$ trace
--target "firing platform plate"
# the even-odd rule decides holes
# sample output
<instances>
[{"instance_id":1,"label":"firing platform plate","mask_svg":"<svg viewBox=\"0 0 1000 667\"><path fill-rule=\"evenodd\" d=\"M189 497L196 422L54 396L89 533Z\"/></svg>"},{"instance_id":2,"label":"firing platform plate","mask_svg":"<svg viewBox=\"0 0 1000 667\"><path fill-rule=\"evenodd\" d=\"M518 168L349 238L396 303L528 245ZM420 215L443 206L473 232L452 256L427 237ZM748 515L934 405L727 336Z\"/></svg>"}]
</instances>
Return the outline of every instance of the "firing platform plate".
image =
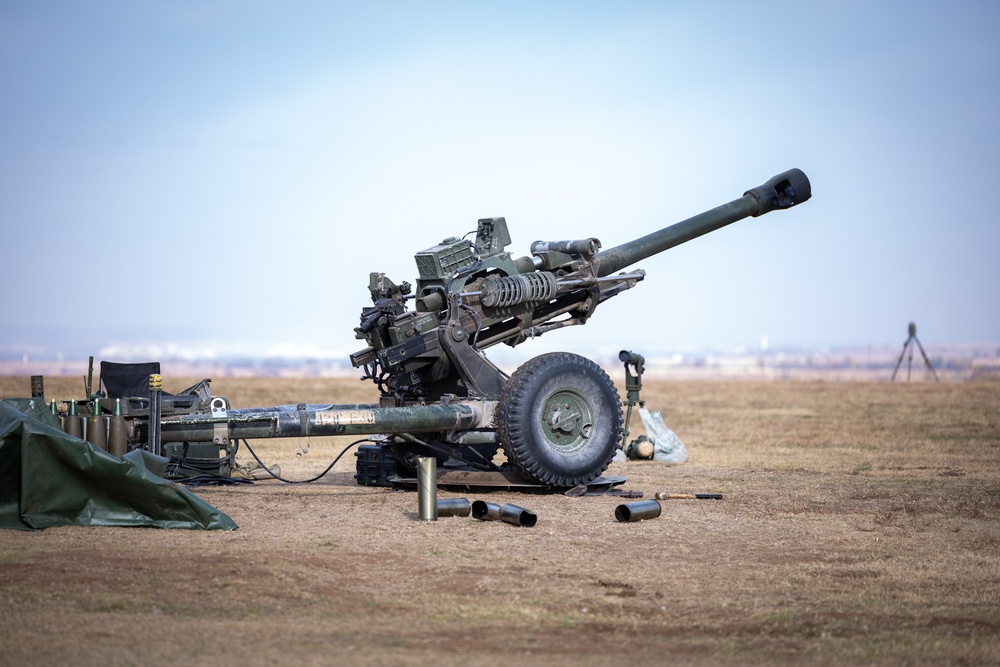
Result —
<instances>
[{"instance_id":1,"label":"firing platform plate","mask_svg":"<svg viewBox=\"0 0 1000 667\"><path fill-rule=\"evenodd\" d=\"M572 487L546 485L526 480L516 473L507 471L497 472L488 471L444 470L438 474L437 487L452 491L474 491L485 492L502 490L541 493L563 493ZM626 477L603 475L598 477L587 485L587 492L598 492L607 491L626 482ZM416 489L417 479L394 476L387 480L396 488Z\"/></svg>"}]
</instances>

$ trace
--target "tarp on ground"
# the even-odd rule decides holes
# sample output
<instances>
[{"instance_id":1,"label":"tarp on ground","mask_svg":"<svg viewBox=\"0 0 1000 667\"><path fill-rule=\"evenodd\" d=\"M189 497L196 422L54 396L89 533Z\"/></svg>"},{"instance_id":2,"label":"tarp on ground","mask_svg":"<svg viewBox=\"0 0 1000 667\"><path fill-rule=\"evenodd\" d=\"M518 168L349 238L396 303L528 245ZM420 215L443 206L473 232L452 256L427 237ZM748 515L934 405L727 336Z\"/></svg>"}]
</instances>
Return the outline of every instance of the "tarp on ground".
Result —
<instances>
[{"instance_id":1,"label":"tarp on ground","mask_svg":"<svg viewBox=\"0 0 1000 667\"><path fill-rule=\"evenodd\" d=\"M62 431L56 418L39 399L6 399L0 402L0 528L32 530L55 526L144 526L165 528L234 530L238 527L231 518L183 487L156 474L157 466L163 472L166 460L136 449L120 459Z\"/></svg>"}]
</instances>

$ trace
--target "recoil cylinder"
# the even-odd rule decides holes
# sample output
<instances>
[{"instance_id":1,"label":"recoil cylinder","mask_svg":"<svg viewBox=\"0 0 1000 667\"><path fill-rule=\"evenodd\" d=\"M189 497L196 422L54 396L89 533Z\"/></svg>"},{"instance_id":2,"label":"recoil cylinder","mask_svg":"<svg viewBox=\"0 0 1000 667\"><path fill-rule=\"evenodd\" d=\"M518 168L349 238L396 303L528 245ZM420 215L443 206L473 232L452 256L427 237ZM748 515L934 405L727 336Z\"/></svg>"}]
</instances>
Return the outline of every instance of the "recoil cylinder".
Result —
<instances>
[{"instance_id":1,"label":"recoil cylinder","mask_svg":"<svg viewBox=\"0 0 1000 667\"><path fill-rule=\"evenodd\" d=\"M547 301L555 298L558 288L555 275L548 272L532 272L502 277L489 277L485 279L482 288L482 304L487 307L502 307Z\"/></svg>"}]
</instances>

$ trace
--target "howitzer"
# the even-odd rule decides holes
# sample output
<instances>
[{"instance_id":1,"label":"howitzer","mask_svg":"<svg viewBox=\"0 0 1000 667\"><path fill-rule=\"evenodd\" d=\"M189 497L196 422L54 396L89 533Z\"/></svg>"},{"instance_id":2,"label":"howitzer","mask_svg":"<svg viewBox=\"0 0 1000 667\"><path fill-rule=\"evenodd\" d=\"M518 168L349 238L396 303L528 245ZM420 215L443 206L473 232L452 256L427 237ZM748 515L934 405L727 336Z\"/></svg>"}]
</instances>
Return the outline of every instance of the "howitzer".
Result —
<instances>
[{"instance_id":1,"label":"howitzer","mask_svg":"<svg viewBox=\"0 0 1000 667\"><path fill-rule=\"evenodd\" d=\"M355 367L362 367L380 389L381 405L399 407L479 401L491 406L481 412L494 414L493 423L473 429L442 432L423 439L392 437L390 443L402 465L412 469L415 456L437 453L473 462L490 461L501 444L512 467L530 481L569 487L592 480L607 468L622 432L621 404L616 388L603 370L591 361L570 353L551 353L531 359L509 377L482 355L482 350L502 342L514 346L555 329L586 323L600 304L637 284L645 275L642 270L616 273L653 255L744 218L794 206L811 198L811 186L804 172L794 168L745 193L741 198L640 238L603 251L597 238L531 244L531 255L515 259L504 249L511 242L504 217L479 219L474 241L451 237L415 256L419 274L414 291L408 283L396 284L382 273L371 273L369 287L374 305L363 310L356 334L369 345L350 357Z\"/></svg>"},{"instance_id":2,"label":"howitzer","mask_svg":"<svg viewBox=\"0 0 1000 667\"><path fill-rule=\"evenodd\" d=\"M509 376L488 360L482 351L501 342L513 346L556 329L586 323L600 304L634 286L646 276L642 270L621 271L642 260L741 219L795 206L811 198L810 182L802 171L793 168L746 192L740 198L653 233L603 251L597 238L532 243L530 255L514 259L506 249L511 240L503 217L479 219L474 239L451 237L415 255L418 271L415 289L405 282L396 284L383 273L372 273L368 284L373 305L363 308L355 336L368 344L350 358L380 390L377 405L304 405L232 411L224 399L211 398L211 410L165 416L157 434L167 449L180 443L207 442L220 446L242 438L368 434L406 470L416 471L418 456L435 456L442 465L449 457L481 470L500 470L493 460L502 445L510 468L531 483L571 487L594 480L607 468L622 436L622 404L614 383L595 362L571 353L547 353L527 361ZM203 409L209 399L202 390L199 402Z\"/></svg>"}]
</instances>

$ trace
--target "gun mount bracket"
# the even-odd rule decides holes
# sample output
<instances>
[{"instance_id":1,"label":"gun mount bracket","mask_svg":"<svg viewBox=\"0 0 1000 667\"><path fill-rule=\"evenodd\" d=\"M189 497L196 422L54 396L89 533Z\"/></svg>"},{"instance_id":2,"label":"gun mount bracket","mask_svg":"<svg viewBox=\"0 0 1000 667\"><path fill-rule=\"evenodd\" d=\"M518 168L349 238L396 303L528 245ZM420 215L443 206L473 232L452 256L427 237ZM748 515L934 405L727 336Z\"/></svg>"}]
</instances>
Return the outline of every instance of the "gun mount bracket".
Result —
<instances>
[{"instance_id":1,"label":"gun mount bracket","mask_svg":"<svg viewBox=\"0 0 1000 667\"><path fill-rule=\"evenodd\" d=\"M213 425L213 443L221 446L228 445L230 440L229 435L229 428L228 421L215 421ZM227 420L229 407L227 399L220 397L212 397L210 405L211 413L213 419Z\"/></svg>"}]
</instances>

